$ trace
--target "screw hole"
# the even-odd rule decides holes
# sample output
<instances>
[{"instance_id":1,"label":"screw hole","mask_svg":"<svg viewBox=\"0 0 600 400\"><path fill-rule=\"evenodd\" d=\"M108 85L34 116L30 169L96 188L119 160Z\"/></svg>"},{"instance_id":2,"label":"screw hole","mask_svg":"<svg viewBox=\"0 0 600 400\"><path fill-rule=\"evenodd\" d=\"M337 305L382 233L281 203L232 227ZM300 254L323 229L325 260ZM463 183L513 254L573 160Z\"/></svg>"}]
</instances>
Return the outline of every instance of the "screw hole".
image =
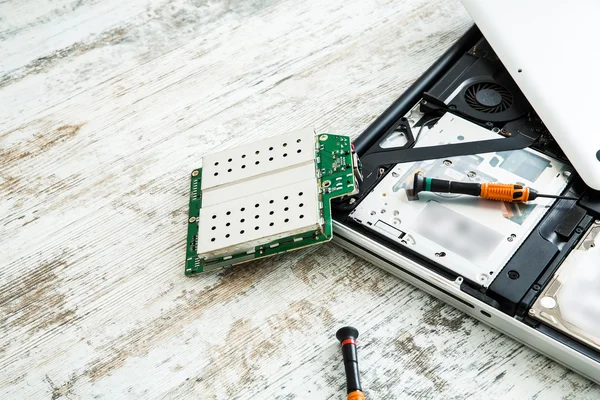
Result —
<instances>
[{"instance_id":1,"label":"screw hole","mask_svg":"<svg viewBox=\"0 0 600 400\"><path fill-rule=\"evenodd\" d=\"M269 214L269 215L273 215L274 213L274 211L270 211Z\"/></svg>"},{"instance_id":2,"label":"screw hole","mask_svg":"<svg viewBox=\"0 0 600 400\"><path fill-rule=\"evenodd\" d=\"M244 223L245 221L245 219L241 219L240 222L240 223Z\"/></svg>"},{"instance_id":3,"label":"screw hole","mask_svg":"<svg viewBox=\"0 0 600 400\"><path fill-rule=\"evenodd\" d=\"M231 167L229 170L228 168L228 172L232 172L232 171Z\"/></svg>"},{"instance_id":4,"label":"screw hole","mask_svg":"<svg viewBox=\"0 0 600 400\"><path fill-rule=\"evenodd\" d=\"M272 222L268 225L270 226L274 226L274 223Z\"/></svg>"},{"instance_id":5,"label":"screw hole","mask_svg":"<svg viewBox=\"0 0 600 400\"><path fill-rule=\"evenodd\" d=\"M216 230L216 226L214 226L210 229L212 230Z\"/></svg>"},{"instance_id":6,"label":"screw hole","mask_svg":"<svg viewBox=\"0 0 600 400\"><path fill-rule=\"evenodd\" d=\"M304 214L303 216L302 214L298 217L302 219L303 217L304 219Z\"/></svg>"},{"instance_id":7,"label":"screw hole","mask_svg":"<svg viewBox=\"0 0 600 400\"><path fill-rule=\"evenodd\" d=\"M217 238L211 238L211 242L214 242L216 239Z\"/></svg>"},{"instance_id":8,"label":"screw hole","mask_svg":"<svg viewBox=\"0 0 600 400\"><path fill-rule=\"evenodd\" d=\"M259 163L261 162L257 161L256 160L255 165L259 165Z\"/></svg>"},{"instance_id":9,"label":"screw hole","mask_svg":"<svg viewBox=\"0 0 600 400\"><path fill-rule=\"evenodd\" d=\"M260 153L258 150L254 153L257 155Z\"/></svg>"},{"instance_id":10,"label":"screw hole","mask_svg":"<svg viewBox=\"0 0 600 400\"><path fill-rule=\"evenodd\" d=\"M283 147L287 147L287 143L283 143Z\"/></svg>"},{"instance_id":11,"label":"screw hole","mask_svg":"<svg viewBox=\"0 0 600 400\"><path fill-rule=\"evenodd\" d=\"M230 215L231 213L231 211L227 211L226 214L226 215Z\"/></svg>"},{"instance_id":12,"label":"screw hole","mask_svg":"<svg viewBox=\"0 0 600 400\"><path fill-rule=\"evenodd\" d=\"M215 171L214 176L217 176L218 174L218 172L216 172Z\"/></svg>"},{"instance_id":13,"label":"screw hole","mask_svg":"<svg viewBox=\"0 0 600 400\"><path fill-rule=\"evenodd\" d=\"M242 212L246 211L245 210L245 208L243 207L239 210Z\"/></svg>"},{"instance_id":14,"label":"screw hole","mask_svg":"<svg viewBox=\"0 0 600 400\"><path fill-rule=\"evenodd\" d=\"M242 165L241 167L243 170L246 166L247 165Z\"/></svg>"},{"instance_id":15,"label":"screw hole","mask_svg":"<svg viewBox=\"0 0 600 400\"><path fill-rule=\"evenodd\" d=\"M297 153L301 153L301 149L299 149L298 148Z\"/></svg>"},{"instance_id":16,"label":"screw hole","mask_svg":"<svg viewBox=\"0 0 600 400\"><path fill-rule=\"evenodd\" d=\"M303 192L299 192L299 194L297 195L302 196L303 194Z\"/></svg>"},{"instance_id":17,"label":"screw hole","mask_svg":"<svg viewBox=\"0 0 600 400\"><path fill-rule=\"evenodd\" d=\"M285 207L284 210L284 211L288 211L289 209L289 207Z\"/></svg>"},{"instance_id":18,"label":"screw hole","mask_svg":"<svg viewBox=\"0 0 600 400\"><path fill-rule=\"evenodd\" d=\"M218 216L214 215L213 214L212 219L216 219L216 217Z\"/></svg>"},{"instance_id":19,"label":"screw hole","mask_svg":"<svg viewBox=\"0 0 600 400\"><path fill-rule=\"evenodd\" d=\"M256 205L255 203L255 208L258 208L259 206L258 202Z\"/></svg>"},{"instance_id":20,"label":"screw hole","mask_svg":"<svg viewBox=\"0 0 600 400\"><path fill-rule=\"evenodd\" d=\"M287 157L287 153L285 153L284 152L283 157Z\"/></svg>"},{"instance_id":21,"label":"screw hole","mask_svg":"<svg viewBox=\"0 0 600 400\"><path fill-rule=\"evenodd\" d=\"M230 237L230 234L226 234L225 237L228 238Z\"/></svg>"},{"instance_id":22,"label":"screw hole","mask_svg":"<svg viewBox=\"0 0 600 400\"><path fill-rule=\"evenodd\" d=\"M270 156L269 161L273 161L273 157L271 157Z\"/></svg>"},{"instance_id":23,"label":"screw hole","mask_svg":"<svg viewBox=\"0 0 600 400\"><path fill-rule=\"evenodd\" d=\"M300 202L299 207L303 207L303 205L305 204L301 203Z\"/></svg>"},{"instance_id":24,"label":"screw hole","mask_svg":"<svg viewBox=\"0 0 600 400\"><path fill-rule=\"evenodd\" d=\"M246 231L242 230L241 229L240 234L244 234L244 232Z\"/></svg>"},{"instance_id":25,"label":"screw hole","mask_svg":"<svg viewBox=\"0 0 600 400\"><path fill-rule=\"evenodd\" d=\"M273 147L269 147L269 151L272 151L273 149Z\"/></svg>"},{"instance_id":26,"label":"screw hole","mask_svg":"<svg viewBox=\"0 0 600 400\"><path fill-rule=\"evenodd\" d=\"M214 165L217 166L220 164L217 162L215 162Z\"/></svg>"},{"instance_id":27,"label":"screw hole","mask_svg":"<svg viewBox=\"0 0 600 400\"><path fill-rule=\"evenodd\" d=\"M284 196L284 200L287 200L289 197L288 196Z\"/></svg>"},{"instance_id":28,"label":"screw hole","mask_svg":"<svg viewBox=\"0 0 600 400\"><path fill-rule=\"evenodd\" d=\"M228 162L232 162L232 158L230 158L229 157Z\"/></svg>"},{"instance_id":29,"label":"screw hole","mask_svg":"<svg viewBox=\"0 0 600 400\"><path fill-rule=\"evenodd\" d=\"M518 73L521 73L522 71L522 69L518 69Z\"/></svg>"},{"instance_id":30,"label":"screw hole","mask_svg":"<svg viewBox=\"0 0 600 400\"><path fill-rule=\"evenodd\" d=\"M301 139L297 139L297 141L295 142L300 143L301 141Z\"/></svg>"},{"instance_id":31,"label":"screw hole","mask_svg":"<svg viewBox=\"0 0 600 400\"><path fill-rule=\"evenodd\" d=\"M253 229L258 230L259 228L259 226L255 226L255 228Z\"/></svg>"},{"instance_id":32,"label":"screw hole","mask_svg":"<svg viewBox=\"0 0 600 400\"><path fill-rule=\"evenodd\" d=\"M228 221L226 224L227 227L231 225Z\"/></svg>"},{"instance_id":33,"label":"screw hole","mask_svg":"<svg viewBox=\"0 0 600 400\"><path fill-rule=\"evenodd\" d=\"M240 157L242 158L246 158L246 155L244 154Z\"/></svg>"},{"instance_id":34,"label":"screw hole","mask_svg":"<svg viewBox=\"0 0 600 400\"><path fill-rule=\"evenodd\" d=\"M269 203L272 204L274 203L274 200L270 200Z\"/></svg>"},{"instance_id":35,"label":"screw hole","mask_svg":"<svg viewBox=\"0 0 600 400\"><path fill-rule=\"evenodd\" d=\"M258 219L259 217L259 215L255 215L255 219Z\"/></svg>"},{"instance_id":36,"label":"screw hole","mask_svg":"<svg viewBox=\"0 0 600 400\"><path fill-rule=\"evenodd\" d=\"M289 222L289 219L286 218L284 221L285 223Z\"/></svg>"}]
</instances>

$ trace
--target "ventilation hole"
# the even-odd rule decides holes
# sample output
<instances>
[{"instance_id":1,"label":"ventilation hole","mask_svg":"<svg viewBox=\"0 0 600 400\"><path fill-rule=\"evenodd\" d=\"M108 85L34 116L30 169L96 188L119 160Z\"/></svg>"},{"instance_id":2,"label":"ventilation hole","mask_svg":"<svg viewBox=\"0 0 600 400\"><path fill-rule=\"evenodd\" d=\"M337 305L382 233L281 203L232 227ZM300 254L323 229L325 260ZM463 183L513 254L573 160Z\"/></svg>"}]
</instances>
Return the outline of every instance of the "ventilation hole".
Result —
<instances>
[{"instance_id":1,"label":"ventilation hole","mask_svg":"<svg viewBox=\"0 0 600 400\"><path fill-rule=\"evenodd\" d=\"M287 143L283 143L283 147L287 147Z\"/></svg>"},{"instance_id":2,"label":"ventilation hole","mask_svg":"<svg viewBox=\"0 0 600 400\"><path fill-rule=\"evenodd\" d=\"M261 161L257 161L256 160L255 165L258 165L260 162Z\"/></svg>"},{"instance_id":3,"label":"ventilation hole","mask_svg":"<svg viewBox=\"0 0 600 400\"><path fill-rule=\"evenodd\" d=\"M303 194L303 192L299 192L299 194L297 195L302 196Z\"/></svg>"},{"instance_id":4,"label":"ventilation hole","mask_svg":"<svg viewBox=\"0 0 600 400\"><path fill-rule=\"evenodd\" d=\"M242 165L241 167L242 169L246 168L246 165Z\"/></svg>"},{"instance_id":5,"label":"ventilation hole","mask_svg":"<svg viewBox=\"0 0 600 400\"><path fill-rule=\"evenodd\" d=\"M244 234L244 232L246 231L242 230L241 229L240 234Z\"/></svg>"},{"instance_id":6,"label":"ventilation hole","mask_svg":"<svg viewBox=\"0 0 600 400\"><path fill-rule=\"evenodd\" d=\"M303 205L305 204L301 203L300 202L299 207L303 207Z\"/></svg>"},{"instance_id":7,"label":"ventilation hole","mask_svg":"<svg viewBox=\"0 0 600 400\"><path fill-rule=\"evenodd\" d=\"M240 157L242 158L246 158L246 155L244 154Z\"/></svg>"},{"instance_id":8,"label":"ventilation hole","mask_svg":"<svg viewBox=\"0 0 600 400\"><path fill-rule=\"evenodd\" d=\"M254 153L257 155L260 153L258 150Z\"/></svg>"},{"instance_id":9,"label":"ventilation hole","mask_svg":"<svg viewBox=\"0 0 600 400\"><path fill-rule=\"evenodd\" d=\"M304 219L304 214L303 216L302 214L298 217L302 219L303 217Z\"/></svg>"},{"instance_id":10,"label":"ventilation hole","mask_svg":"<svg viewBox=\"0 0 600 400\"><path fill-rule=\"evenodd\" d=\"M269 214L269 215L273 215L274 213L274 211L270 211Z\"/></svg>"},{"instance_id":11,"label":"ventilation hole","mask_svg":"<svg viewBox=\"0 0 600 400\"><path fill-rule=\"evenodd\" d=\"M228 238L230 237L230 234L226 234L225 237Z\"/></svg>"},{"instance_id":12,"label":"ventilation hole","mask_svg":"<svg viewBox=\"0 0 600 400\"><path fill-rule=\"evenodd\" d=\"M285 195L284 200L286 200L290 197L286 196Z\"/></svg>"},{"instance_id":13,"label":"ventilation hole","mask_svg":"<svg viewBox=\"0 0 600 400\"><path fill-rule=\"evenodd\" d=\"M274 203L274 200L270 200L269 203L272 204Z\"/></svg>"},{"instance_id":14,"label":"ventilation hole","mask_svg":"<svg viewBox=\"0 0 600 400\"><path fill-rule=\"evenodd\" d=\"M211 238L211 242L214 242L216 239L217 238Z\"/></svg>"},{"instance_id":15,"label":"ventilation hole","mask_svg":"<svg viewBox=\"0 0 600 400\"><path fill-rule=\"evenodd\" d=\"M284 210L284 211L288 211L289 209L289 207L285 207Z\"/></svg>"},{"instance_id":16,"label":"ventilation hole","mask_svg":"<svg viewBox=\"0 0 600 400\"><path fill-rule=\"evenodd\" d=\"M284 221L285 223L289 222L289 219L286 218Z\"/></svg>"},{"instance_id":17,"label":"ventilation hole","mask_svg":"<svg viewBox=\"0 0 600 400\"><path fill-rule=\"evenodd\" d=\"M259 206L258 202L256 205L255 203L255 208L258 208Z\"/></svg>"},{"instance_id":18,"label":"ventilation hole","mask_svg":"<svg viewBox=\"0 0 600 400\"><path fill-rule=\"evenodd\" d=\"M297 139L297 141L295 142L300 143L301 141L301 139Z\"/></svg>"},{"instance_id":19,"label":"ventilation hole","mask_svg":"<svg viewBox=\"0 0 600 400\"><path fill-rule=\"evenodd\" d=\"M283 157L287 157L287 153L285 153L284 152Z\"/></svg>"},{"instance_id":20,"label":"ventilation hole","mask_svg":"<svg viewBox=\"0 0 600 400\"><path fill-rule=\"evenodd\" d=\"M301 153L301 149L299 149L298 148L297 153Z\"/></svg>"},{"instance_id":21,"label":"ventilation hole","mask_svg":"<svg viewBox=\"0 0 600 400\"><path fill-rule=\"evenodd\" d=\"M272 222L268 225L270 226L274 226L274 223Z\"/></svg>"},{"instance_id":22,"label":"ventilation hole","mask_svg":"<svg viewBox=\"0 0 600 400\"><path fill-rule=\"evenodd\" d=\"M273 149L273 147L271 147L270 146L269 151L272 151Z\"/></svg>"},{"instance_id":23,"label":"ventilation hole","mask_svg":"<svg viewBox=\"0 0 600 400\"><path fill-rule=\"evenodd\" d=\"M255 230L259 230L259 226L255 226L254 230L255 228Z\"/></svg>"},{"instance_id":24,"label":"ventilation hole","mask_svg":"<svg viewBox=\"0 0 600 400\"><path fill-rule=\"evenodd\" d=\"M227 227L231 225L228 221L226 224Z\"/></svg>"},{"instance_id":25,"label":"ventilation hole","mask_svg":"<svg viewBox=\"0 0 600 400\"><path fill-rule=\"evenodd\" d=\"M239 210L242 212L246 211L245 210L245 208L243 207Z\"/></svg>"},{"instance_id":26,"label":"ventilation hole","mask_svg":"<svg viewBox=\"0 0 600 400\"><path fill-rule=\"evenodd\" d=\"M232 162L232 158L230 158L229 157L228 162Z\"/></svg>"},{"instance_id":27,"label":"ventilation hole","mask_svg":"<svg viewBox=\"0 0 600 400\"><path fill-rule=\"evenodd\" d=\"M522 71L522 69L518 69L518 73L521 73Z\"/></svg>"},{"instance_id":28,"label":"ventilation hole","mask_svg":"<svg viewBox=\"0 0 600 400\"><path fill-rule=\"evenodd\" d=\"M230 215L231 213L231 211L227 211L226 214L226 215Z\"/></svg>"},{"instance_id":29,"label":"ventilation hole","mask_svg":"<svg viewBox=\"0 0 600 400\"><path fill-rule=\"evenodd\" d=\"M210 229L215 230L216 230L216 226L214 226Z\"/></svg>"},{"instance_id":30,"label":"ventilation hole","mask_svg":"<svg viewBox=\"0 0 600 400\"><path fill-rule=\"evenodd\" d=\"M228 172L232 172L232 171L231 167L229 170L228 168Z\"/></svg>"},{"instance_id":31,"label":"ventilation hole","mask_svg":"<svg viewBox=\"0 0 600 400\"><path fill-rule=\"evenodd\" d=\"M220 164L217 162L215 162L214 165L217 166Z\"/></svg>"},{"instance_id":32,"label":"ventilation hole","mask_svg":"<svg viewBox=\"0 0 600 400\"><path fill-rule=\"evenodd\" d=\"M240 221L240 223L244 223L245 221L246 220L242 218Z\"/></svg>"},{"instance_id":33,"label":"ventilation hole","mask_svg":"<svg viewBox=\"0 0 600 400\"><path fill-rule=\"evenodd\" d=\"M214 219L218 216L214 215L213 214L212 219Z\"/></svg>"},{"instance_id":34,"label":"ventilation hole","mask_svg":"<svg viewBox=\"0 0 600 400\"><path fill-rule=\"evenodd\" d=\"M273 157L271 157L270 156L269 161L273 161Z\"/></svg>"},{"instance_id":35,"label":"ventilation hole","mask_svg":"<svg viewBox=\"0 0 600 400\"><path fill-rule=\"evenodd\" d=\"M215 171L214 176L217 176L218 174L218 172L216 172Z\"/></svg>"},{"instance_id":36,"label":"ventilation hole","mask_svg":"<svg viewBox=\"0 0 600 400\"><path fill-rule=\"evenodd\" d=\"M258 219L259 217L259 215L255 215L255 219Z\"/></svg>"}]
</instances>

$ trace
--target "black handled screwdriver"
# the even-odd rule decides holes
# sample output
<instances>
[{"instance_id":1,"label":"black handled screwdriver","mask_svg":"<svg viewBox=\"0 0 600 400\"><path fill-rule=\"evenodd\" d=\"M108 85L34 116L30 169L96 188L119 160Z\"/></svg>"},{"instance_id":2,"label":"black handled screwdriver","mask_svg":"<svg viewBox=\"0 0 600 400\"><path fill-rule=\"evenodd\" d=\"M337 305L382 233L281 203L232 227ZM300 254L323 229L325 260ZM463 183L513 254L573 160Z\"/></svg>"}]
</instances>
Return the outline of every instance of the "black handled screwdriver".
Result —
<instances>
[{"instance_id":1,"label":"black handled screwdriver","mask_svg":"<svg viewBox=\"0 0 600 400\"><path fill-rule=\"evenodd\" d=\"M357 329L348 325L338 330L335 337L340 341L341 344L347 383L347 391L348 395L347 400L365 400L365 397L363 393L359 375L358 364L356 340L359 334Z\"/></svg>"}]
</instances>

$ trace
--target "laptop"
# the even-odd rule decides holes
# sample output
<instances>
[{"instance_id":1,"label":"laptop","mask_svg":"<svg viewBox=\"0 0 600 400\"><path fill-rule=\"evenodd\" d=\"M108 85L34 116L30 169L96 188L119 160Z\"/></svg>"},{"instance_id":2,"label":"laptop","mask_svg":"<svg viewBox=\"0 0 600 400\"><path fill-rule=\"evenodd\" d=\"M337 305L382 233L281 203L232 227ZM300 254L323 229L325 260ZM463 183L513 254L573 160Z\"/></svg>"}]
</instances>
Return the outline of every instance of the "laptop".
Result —
<instances>
[{"instance_id":1,"label":"laptop","mask_svg":"<svg viewBox=\"0 0 600 400\"><path fill-rule=\"evenodd\" d=\"M600 383L600 137L594 123L595 103L589 99L600 90L596 70L600 60L596 38L600 37L600 25L593 19L600 14L600 4L592 2L574 5L553 1L518 2L514 0L491 2L462 0L476 24L445 52L433 65L353 142L361 167L358 193L332 200L335 243L596 382ZM459 194L428 192L412 198L409 192L414 174L462 182L523 184L543 193L567 198L541 198L525 203L496 202Z\"/></svg>"}]
</instances>

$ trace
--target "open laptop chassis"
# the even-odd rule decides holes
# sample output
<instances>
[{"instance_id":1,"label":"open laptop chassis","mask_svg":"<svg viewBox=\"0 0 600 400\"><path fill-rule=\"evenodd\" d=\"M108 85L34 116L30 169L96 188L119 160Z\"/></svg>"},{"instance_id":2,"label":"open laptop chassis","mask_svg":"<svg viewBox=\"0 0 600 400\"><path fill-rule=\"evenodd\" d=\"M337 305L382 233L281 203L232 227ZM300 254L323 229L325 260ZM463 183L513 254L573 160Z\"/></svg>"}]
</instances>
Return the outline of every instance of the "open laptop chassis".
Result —
<instances>
[{"instance_id":1,"label":"open laptop chassis","mask_svg":"<svg viewBox=\"0 0 600 400\"><path fill-rule=\"evenodd\" d=\"M558 362L595 381L600 383L600 353L594 325L585 332L585 326L574 327L560 318L557 304L548 304L547 298L552 297L560 285L561 266L578 250L587 250L596 245L591 234L600 232L600 194L583 183L515 84L501 69L490 71L487 81L502 80L501 86L508 86L511 98L507 107L500 107L488 116L471 111L463 101L467 96L461 90L486 80L482 77L486 72L473 73L473 64L477 62L498 67L501 63L476 27L472 27L405 92L354 141L355 149L362 162L363 176L359 194L342 198L334 203L334 241L339 245ZM397 164L423 160L448 158L496 152L519 151L528 148L562 166L560 178L565 182L559 191L580 200L561 200L545 205L545 212L496 272L492 279L487 274L483 280L457 272L434 257L427 257L381 230L372 229L357 217L357 210L363 207L382 181L393 174ZM451 144L439 143L430 147L414 146L422 127L431 128L434 119L439 122L445 116L453 116L499 135L503 139ZM583 298L581 308L590 311L589 318L594 320L600 305L586 304ZM395 146L383 145L396 133L405 139ZM408 121L411 111L418 110L419 121ZM600 271L600 257L596 262ZM600 244L600 233L595 240Z\"/></svg>"}]
</instances>

